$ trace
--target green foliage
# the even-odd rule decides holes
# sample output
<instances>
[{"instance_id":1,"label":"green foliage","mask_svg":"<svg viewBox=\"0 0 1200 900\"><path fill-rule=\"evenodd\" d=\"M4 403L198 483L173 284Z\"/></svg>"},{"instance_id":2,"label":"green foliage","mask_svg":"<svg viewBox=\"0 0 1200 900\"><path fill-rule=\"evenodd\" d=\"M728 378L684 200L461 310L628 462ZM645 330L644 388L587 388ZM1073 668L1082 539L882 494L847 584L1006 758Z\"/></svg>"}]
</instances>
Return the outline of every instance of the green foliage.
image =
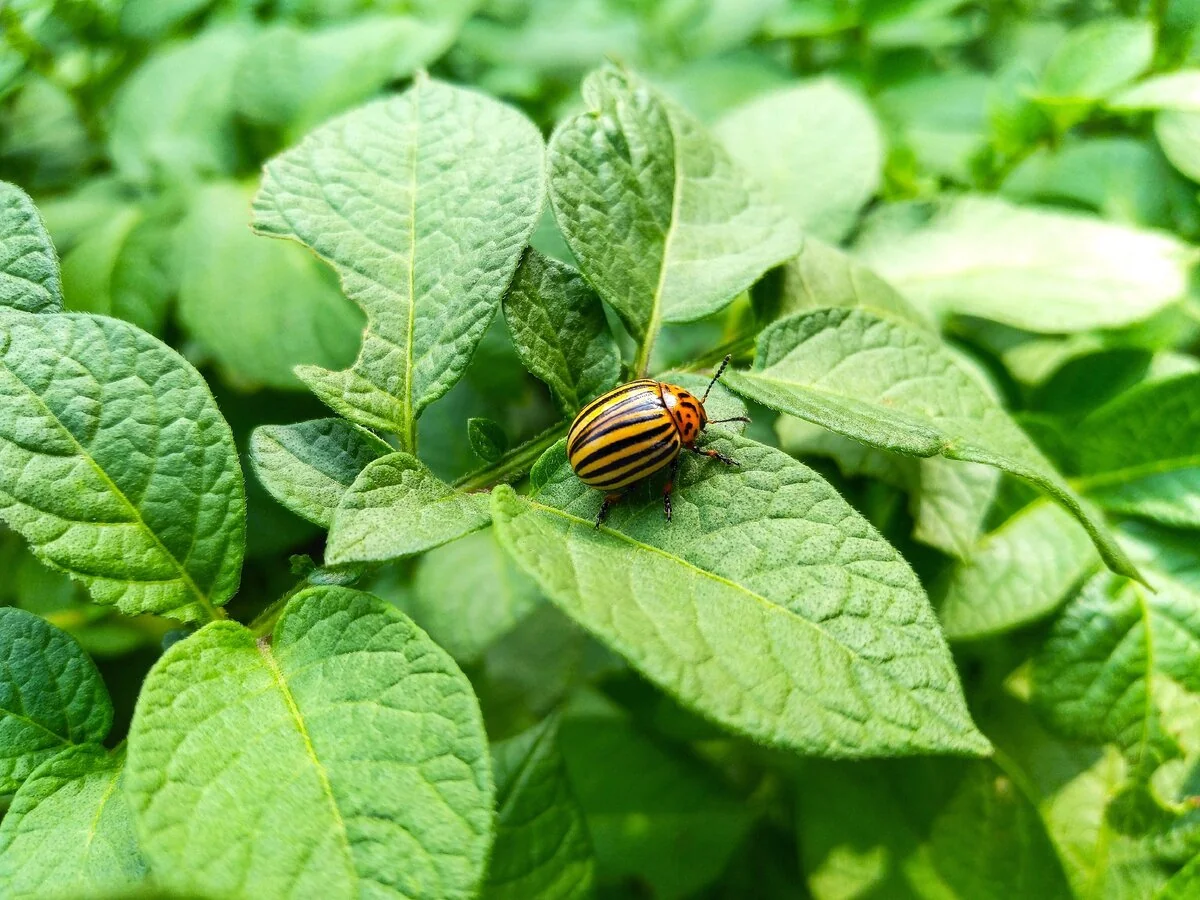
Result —
<instances>
[{"instance_id":1,"label":"green foliage","mask_svg":"<svg viewBox=\"0 0 1200 900\"><path fill-rule=\"evenodd\" d=\"M1197 2L978 4L951 0L254 0L24 0L0 5L0 894L17 898L455 898L1192 900L1200 890L1200 238L1200 33ZM703 395L710 425L697 439L678 467L630 487L597 526L601 497L572 474L564 439L577 411L618 384L644 375Z\"/></svg>"}]
</instances>

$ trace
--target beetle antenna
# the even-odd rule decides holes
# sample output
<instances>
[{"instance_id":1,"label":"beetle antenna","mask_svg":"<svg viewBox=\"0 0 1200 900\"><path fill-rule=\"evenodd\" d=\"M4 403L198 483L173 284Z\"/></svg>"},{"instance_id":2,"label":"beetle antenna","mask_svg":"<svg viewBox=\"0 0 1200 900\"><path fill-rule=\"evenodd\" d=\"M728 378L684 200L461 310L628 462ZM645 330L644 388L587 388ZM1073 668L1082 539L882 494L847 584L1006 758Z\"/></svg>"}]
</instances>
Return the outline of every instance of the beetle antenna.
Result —
<instances>
[{"instance_id":1,"label":"beetle antenna","mask_svg":"<svg viewBox=\"0 0 1200 900\"><path fill-rule=\"evenodd\" d=\"M716 424L732 422L738 422L749 423L752 421L750 417L746 416L736 416L722 419L714 419L708 420L708 424Z\"/></svg>"},{"instance_id":2,"label":"beetle antenna","mask_svg":"<svg viewBox=\"0 0 1200 900\"><path fill-rule=\"evenodd\" d=\"M707 388L701 400L702 405L706 402L712 388L721 376L731 360L733 354L727 354L722 361Z\"/></svg>"}]
</instances>

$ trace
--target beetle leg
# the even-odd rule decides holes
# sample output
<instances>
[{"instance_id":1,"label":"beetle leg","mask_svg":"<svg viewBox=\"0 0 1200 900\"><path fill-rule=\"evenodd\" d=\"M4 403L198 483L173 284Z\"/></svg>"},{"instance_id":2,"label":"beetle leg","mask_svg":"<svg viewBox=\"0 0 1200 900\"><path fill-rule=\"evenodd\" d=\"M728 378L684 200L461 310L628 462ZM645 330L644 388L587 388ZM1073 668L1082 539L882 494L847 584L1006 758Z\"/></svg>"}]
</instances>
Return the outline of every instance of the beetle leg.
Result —
<instances>
[{"instance_id":1,"label":"beetle leg","mask_svg":"<svg viewBox=\"0 0 1200 900\"><path fill-rule=\"evenodd\" d=\"M604 495L598 514L595 525L597 529L603 524L607 517L609 509L621 499L622 493L612 493Z\"/></svg>"},{"instance_id":2,"label":"beetle leg","mask_svg":"<svg viewBox=\"0 0 1200 900\"><path fill-rule=\"evenodd\" d=\"M688 446L687 449L694 453L716 459L729 466L741 466L737 461L715 450L705 450Z\"/></svg>"},{"instance_id":3,"label":"beetle leg","mask_svg":"<svg viewBox=\"0 0 1200 900\"><path fill-rule=\"evenodd\" d=\"M663 491L663 502L665 518L668 523L672 520L672 512L671 493L673 489L673 483L678 471L681 461L683 455L679 454L672 464Z\"/></svg>"}]
</instances>

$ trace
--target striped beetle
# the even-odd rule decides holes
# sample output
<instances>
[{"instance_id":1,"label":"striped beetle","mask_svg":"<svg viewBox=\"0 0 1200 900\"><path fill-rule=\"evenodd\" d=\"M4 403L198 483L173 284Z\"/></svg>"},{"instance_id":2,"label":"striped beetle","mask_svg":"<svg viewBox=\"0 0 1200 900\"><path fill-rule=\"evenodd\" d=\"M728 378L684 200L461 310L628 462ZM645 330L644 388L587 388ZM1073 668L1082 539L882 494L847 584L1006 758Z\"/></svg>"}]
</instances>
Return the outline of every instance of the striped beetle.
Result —
<instances>
[{"instance_id":1,"label":"striped beetle","mask_svg":"<svg viewBox=\"0 0 1200 900\"><path fill-rule=\"evenodd\" d=\"M662 493L666 520L672 520L671 493L683 450L719 460L727 465L739 465L736 461L714 450L699 449L694 445L708 425L713 423L750 420L743 416L714 420L708 419L704 405L711 390L729 363L732 356L727 355L721 363L702 397L698 399L684 388L650 379L640 379L626 383L597 398L581 410L570 427L567 438L568 459L576 475L587 485L606 492L595 525L600 527L611 506L619 500L625 488L667 467L671 467Z\"/></svg>"}]
</instances>

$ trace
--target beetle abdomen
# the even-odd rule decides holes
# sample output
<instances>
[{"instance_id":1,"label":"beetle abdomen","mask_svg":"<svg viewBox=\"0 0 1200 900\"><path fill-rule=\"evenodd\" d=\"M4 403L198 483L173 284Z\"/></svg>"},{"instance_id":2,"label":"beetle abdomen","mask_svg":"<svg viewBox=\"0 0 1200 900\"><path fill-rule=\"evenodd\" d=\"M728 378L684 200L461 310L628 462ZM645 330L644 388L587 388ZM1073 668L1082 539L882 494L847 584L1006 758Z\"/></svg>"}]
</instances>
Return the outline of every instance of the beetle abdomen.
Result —
<instances>
[{"instance_id":1,"label":"beetle abdomen","mask_svg":"<svg viewBox=\"0 0 1200 900\"><path fill-rule=\"evenodd\" d=\"M649 379L642 379L621 386L598 398L581 411L569 430L567 445L569 460L577 476L589 486L606 491L619 490L662 469L678 455L681 445L677 426L664 404L659 383Z\"/></svg>"}]
</instances>

